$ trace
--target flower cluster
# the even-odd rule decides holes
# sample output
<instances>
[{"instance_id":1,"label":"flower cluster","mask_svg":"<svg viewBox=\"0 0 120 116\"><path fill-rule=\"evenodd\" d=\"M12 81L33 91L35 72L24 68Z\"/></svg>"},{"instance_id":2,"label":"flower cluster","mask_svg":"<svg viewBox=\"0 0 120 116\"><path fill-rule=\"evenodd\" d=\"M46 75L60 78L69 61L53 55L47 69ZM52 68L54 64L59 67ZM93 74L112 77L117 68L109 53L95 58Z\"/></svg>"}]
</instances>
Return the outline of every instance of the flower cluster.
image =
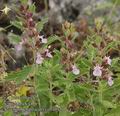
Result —
<instances>
[{"instance_id":1,"label":"flower cluster","mask_svg":"<svg viewBox=\"0 0 120 116\"><path fill-rule=\"evenodd\" d=\"M36 58L36 64L42 64L45 57L52 58L53 57L51 53L51 51L50 53L48 49L46 49L44 53L44 55L41 55L38 51Z\"/></svg>"},{"instance_id":2,"label":"flower cluster","mask_svg":"<svg viewBox=\"0 0 120 116\"><path fill-rule=\"evenodd\" d=\"M74 75L78 75L80 72L80 70L75 66L77 65L72 65L72 72Z\"/></svg>"},{"instance_id":3,"label":"flower cluster","mask_svg":"<svg viewBox=\"0 0 120 116\"><path fill-rule=\"evenodd\" d=\"M114 83L111 75L110 72L106 66L107 65L111 65L112 59L111 61L110 56L107 57L106 55L103 59L103 64L101 67L98 63L94 68L93 73L94 76L103 78L104 80L104 78L107 79L109 87L110 86L114 85L112 84Z\"/></svg>"},{"instance_id":4,"label":"flower cluster","mask_svg":"<svg viewBox=\"0 0 120 116\"><path fill-rule=\"evenodd\" d=\"M98 76L98 77L102 76L102 68L101 65L100 67L98 63L94 68L93 74L94 76Z\"/></svg>"},{"instance_id":5,"label":"flower cluster","mask_svg":"<svg viewBox=\"0 0 120 116\"><path fill-rule=\"evenodd\" d=\"M44 60L47 56L47 58L52 58L52 54L51 53L48 49L42 50L42 53L40 52L39 51L42 46L40 45L45 44L47 43L47 39L44 35L40 35L40 33L37 29L36 27L36 23L33 17L33 13L29 11L29 7L24 5L25 6L21 6L20 9L20 11L22 15L23 19L25 19L25 22L23 22L23 26L25 27L24 36L26 38L28 38L28 43L31 48L36 51L36 59L35 63L38 64L42 64ZM16 44L15 48L18 52L19 51L22 49L22 45L24 44L24 41L20 42L17 46ZM29 38L32 38L33 40L33 42L29 41Z\"/></svg>"},{"instance_id":6,"label":"flower cluster","mask_svg":"<svg viewBox=\"0 0 120 116\"><path fill-rule=\"evenodd\" d=\"M39 52L38 54L37 52L36 60L36 64L42 64L44 59Z\"/></svg>"}]
</instances>

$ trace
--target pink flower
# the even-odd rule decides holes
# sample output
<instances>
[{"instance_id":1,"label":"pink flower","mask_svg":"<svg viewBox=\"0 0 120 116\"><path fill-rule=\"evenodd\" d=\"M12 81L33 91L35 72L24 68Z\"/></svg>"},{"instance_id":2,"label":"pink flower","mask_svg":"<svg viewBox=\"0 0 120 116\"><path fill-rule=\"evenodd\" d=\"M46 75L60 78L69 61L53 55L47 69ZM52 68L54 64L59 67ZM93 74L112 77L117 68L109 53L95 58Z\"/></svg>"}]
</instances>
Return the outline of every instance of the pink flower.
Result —
<instances>
[{"instance_id":1,"label":"pink flower","mask_svg":"<svg viewBox=\"0 0 120 116\"><path fill-rule=\"evenodd\" d=\"M109 76L108 79L108 85L111 86L114 84L114 83L111 76Z\"/></svg>"},{"instance_id":2,"label":"pink flower","mask_svg":"<svg viewBox=\"0 0 120 116\"><path fill-rule=\"evenodd\" d=\"M45 52L46 52L46 56L50 58L52 58L53 57L51 53L50 53L48 49L46 49Z\"/></svg>"},{"instance_id":3,"label":"pink flower","mask_svg":"<svg viewBox=\"0 0 120 116\"><path fill-rule=\"evenodd\" d=\"M43 59L40 53L37 53L36 62L36 64L42 64L42 61L43 63L44 57Z\"/></svg>"},{"instance_id":4,"label":"pink flower","mask_svg":"<svg viewBox=\"0 0 120 116\"><path fill-rule=\"evenodd\" d=\"M106 56L105 55L104 60L108 63L106 64L111 65L112 60L111 60L109 55L108 57Z\"/></svg>"},{"instance_id":5,"label":"pink flower","mask_svg":"<svg viewBox=\"0 0 120 116\"><path fill-rule=\"evenodd\" d=\"M41 41L41 43L47 43L47 39L43 37L45 36L43 35L41 36L39 36L39 37Z\"/></svg>"},{"instance_id":6,"label":"pink flower","mask_svg":"<svg viewBox=\"0 0 120 116\"><path fill-rule=\"evenodd\" d=\"M72 67L72 72L74 75L78 75L80 72L80 71L74 64Z\"/></svg>"},{"instance_id":7,"label":"pink flower","mask_svg":"<svg viewBox=\"0 0 120 116\"><path fill-rule=\"evenodd\" d=\"M99 78L102 74L102 70L101 69L103 68L98 65L97 64L94 68L93 75L95 76L99 76Z\"/></svg>"},{"instance_id":8,"label":"pink flower","mask_svg":"<svg viewBox=\"0 0 120 116\"><path fill-rule=\"evenodd\" d=\"M24 56L24 48L22 42L19 43L14 46L17 59L18 58L20 58L23 54Z\"/></svg>"},{"instance_id":9,"label":"pink flower","mask_svg":"<svg viewBox=\"0 0 120 116\"><path fill-rule=\"evenodd\" d=\"M24 43L20 42L19 44L15 45L15 49L17 52L22 51L23 48L22 45Z\"/></svg>"}]
</instances>

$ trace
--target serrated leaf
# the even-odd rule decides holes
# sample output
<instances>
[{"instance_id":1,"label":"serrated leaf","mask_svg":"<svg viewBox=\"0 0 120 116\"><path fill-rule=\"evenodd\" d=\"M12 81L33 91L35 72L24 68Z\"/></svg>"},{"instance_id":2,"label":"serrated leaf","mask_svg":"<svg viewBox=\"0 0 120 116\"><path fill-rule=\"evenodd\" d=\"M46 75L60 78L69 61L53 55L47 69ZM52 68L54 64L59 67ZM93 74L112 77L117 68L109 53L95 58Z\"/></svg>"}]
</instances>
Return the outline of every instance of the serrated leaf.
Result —
<instances>
[{"instance_id":1,"label":"serrated leaf","mask_svg":"<svg viewBox=\"0 0 120 116\"><path fill-rule=\"evenodd\" d=\"M33 4L29 6L29 11L33 13L33 11L34 13L36 9L35 4Z\"/></svg>"},{"instance_id":2,"label":"serrated leaf","mask_svg":"<svg viewBox=\"0 0 120 116\"><path fill-rule=\"evenodd\" d=\"M95 43L99 45L101 43L102 39L100 36L96 36Z\"/></svg>"},{"instance_id":3,"label":"serrated leaf","mask_svg":"<svg viewBox=\"0 0 120 116\"><path fill-rule=\"evenodd\" d=\"M28 0L20 0L22 4L27 4Z\"/></svg>"},{"instance_id":4,"label":"serrated leaf","mask_svg":"<svg viewBox=\"0 0 120 116\"><path fill-rule=\"evenodd\" d=\"M11 21L11 25L12 25L21 30L23 29L23 27L22 22L18 21Z\"/></svg>"},{"instance_id":5,"label":"serrated leaf","mask_svg":"<svg viewBox=\"0 0 120 116\"><path fill-rule=\"evenodd\" d=\"M4 106L4 101L2 97L0 97L0 108L1 110Z\"/></svg>"},{"instance_id":6,"label":"serrated leaf","mask_svg":"<svg viewBox=\"0 0 120 116\"><path fill-rule=\"evenodd\" d=\"M55 35L50 36L48 37L48 41L46 45L45 43L43 46L45 48L49 45L56 41L58 41L62 43L62 41L61 41L59 36Z\"/></svg>"},{"instance_id":7,"label":"serrated leaf","mask_svg":"<svg viewBox=\"0 0 120 116\"><path fill-rule=\"evenodd\" d=\"M109 113L103 116L119 116L120 114L120 106L119 106L115 109L111 109L113 110L109 111Z\"/></svg>"},{"instance_id":8,"label":"serrated leaf","mask_svg":"<svg viewBox=\"0 0 120 116\"><path fill-rule=\"evenodd\" d=\"M21 40L20 36L12 33L9 33L8 36L10 43L14 44L18 44Z\"/></svg>"},{"instance_id":9,"label":"serrated leaf","mask_svg":"<svg viewBox=\"0 0 120 116\"><path fill-rule=\"evenodd\" d=\"M95 48L91 45L89 45L87 49L87 55L90 61L92 61L96 56L97 51L96 48Z\"/></svg>"},{"instance_id":10,"label":"serrated leaf","mask_svg":"<svg viewBox=\"0 0 120 116\"><path fill-rule=\"evenodd\" d=\"M113 42L109 43L108 44L104 49L105 54L106 53L109 52L110 49L114 49L119 46L117 45L120 45L120 41L111 41Z\"/></svg>"},{"instance_id":11,"label":"serrated leaf","mask_svg":"<svg viewBox=\"0 0 120 116\"><path fill-rule=\"evenodd\" d=\"M32 68L31 66L27 66L25 67L21 70L19 71L15 71L7 74L9 75L6 77L7 82L8 81L16 81L17 83L21 83L25 78L26 80L26 78L29 74L31 72Z\"/></svg>"},{"instance_id":12,"label":"serrated leaf","mask_svg":"<svg viewBox=\"0 0 120 116\"><path fill-rule=\"evenodd\" d=\"M116 105L111 102L104 100L102 100L102 105L106 108L116 108Z\"/></svg>"},{"instance_id":13,"label":"serrated leaf","mask_svg":"<svg viewBox=\"0 0 120 116\"><path fill-rule=\"evenodd\" d=\"M112 60L112 67L118 67L116 66L120 65L119 60L120 62L120 58L115 58L113 59Z\"/></svg>"},{"instance_id":14,"label":"serrated leaf","mask_svg":"<svg viewBox=\"0 0 120 116\"><path fill-rule=\"evenodd\" d=\"M83 68L89 68L91 64L90 63L87 59L83 58L81 58L80 63L80 67Z\"/></svg>"},{"instance_id":15,"label":"serrated leaf","mask_svg":"<svg viewBox=\"0 0 120 116\"><path fill-rule=\"evenodd\" d=\"M4 116L13 116L13 112L10 110L6 111L5 111L3 115Z\"/></svg>"},{"instance_id":16,"label":"serrated leaf","mask_svg":"<svg viewBox=\"0 0 120 116\"><path fill-rule=\"evenodd\" d=\"M48 37L48 41L47 45L48 45L56 41L57 41L61 42L60 37L56 35L53 35Z\"/></svg>"},{"instance_id":17,"label":"serrated leaf","mask_svg":"<svg viewBox=\"0 0 120 116\"><path fill-rule=\"evenodd\" d=\"M59 104L63 103L64 99L64 94L62 94L56 97L55 98L56 102Z\"/></svg>"},{"instance_id":18,"label":"serrated leaf","mask_svg":"<svg viewBox=\"0 0 120 116\"><path fill-rule=\"evenodd\" d=\"M49 36L48 39L48 44L50 44L57 40L60 41L60 37L56 35L51 35L53 36Z\"/></svg>"},{"instance_id":19,"label":"serrated leaf","mask_svg":"<svg viewBox=\"0 0 120 116\"><path fill-rule=\"evenodd\" d=\"M44 18L36 24L36 27L39 32L42 31L45 24L46 23L48 22L48 18Z\"/></svg>"}]
</instances>

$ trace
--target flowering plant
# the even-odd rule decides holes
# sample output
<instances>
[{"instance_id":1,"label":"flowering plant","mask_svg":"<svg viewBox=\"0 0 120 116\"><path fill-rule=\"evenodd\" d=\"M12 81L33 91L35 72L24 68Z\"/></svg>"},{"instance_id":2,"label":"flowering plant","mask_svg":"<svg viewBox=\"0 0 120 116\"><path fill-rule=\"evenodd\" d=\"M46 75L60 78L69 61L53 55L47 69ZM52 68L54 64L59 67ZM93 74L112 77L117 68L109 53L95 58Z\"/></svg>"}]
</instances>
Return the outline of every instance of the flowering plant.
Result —
<instances>
[{"instance_id":1,"label":"flowering plant","mask_svg":"<svg viewBox=\"0 0 120 116\"><path fill-rule=\"evenodd\" d=\"M27 62L21 69L9 72L6 74L6 70L3 66L4 59L1 54L2 60L1 66L4 70L2 72L2 78L4 75L4 83L9 81L17 85L16 89L11 95L7 96L7 100L15 104L19 103L17 111L22 115L27 112L27 114L33 116L37 115L38 116L81 116L112 116L116 115L117 116L116 111L119 115L120 99L119 101L120 81L120 58L119 54L120 44L119 37L113 35L105 30L106 25L101 24L101 20L97 19L95 20L95 24L93 28L87 27L86 30L79 31L76 25L73 24L66 21L62 26L62 34L58 36L59 35L53 35L49 36L46 34L42 34L43 27L48 20L47 18L44 18L39 21L34 20L35 7L34 5L28 6L26 0L21 0L22 4L18 11L19 13L15 21L11 21L11 24L21 30L22 35L17 35L13 33L9 33L8 37L10 41L14 47L15 53L19 56L20 53L24 54L24 49L29 49L31 53L30 60L31 58L31 62ZM79 44L79 40L83 33L85 34L84 40L81 40L80 48L77 44ZM28 99L22 99L23 96L32 97L32 100ZM53 45L58 43L60 45L60 49ZM15 112L10 110L10 116L14 115ZM24 109L25 107L26 112L21 112L20 108ZM114 55L115 50L118 53L116 57ZM27 105L22 105L22 103L26 103ZM0 50L4 52L4 49Z\"/></svg>"}]
</instances>

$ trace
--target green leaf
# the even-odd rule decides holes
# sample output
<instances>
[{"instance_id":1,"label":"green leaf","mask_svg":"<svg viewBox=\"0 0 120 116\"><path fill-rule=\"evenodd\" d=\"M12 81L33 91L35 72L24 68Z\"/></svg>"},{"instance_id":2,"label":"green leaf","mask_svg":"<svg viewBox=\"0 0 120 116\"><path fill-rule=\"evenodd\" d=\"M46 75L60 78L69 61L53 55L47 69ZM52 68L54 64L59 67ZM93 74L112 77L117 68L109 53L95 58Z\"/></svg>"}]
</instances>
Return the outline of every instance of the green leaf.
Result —
<instances>
[{"instance_id":1,"label":"green leaf","mask_svg":"<svg viewBox=\"0 0 120 116\"><path fill-rule=\"evenodd\" d=\"M82 108L77 112L76 112L71 116L93 116L92 113L92 111L88 109L82 109Z\"/></svg>"},{"instance_id":2,"label":"green leaf","mask_svg":"<svg viewBox=\"0 0 120 116\"><path fill-rule=\"evenodd\" d=\"M67 108L66 111L64 108L59 112L59 116L72 116L71 112L68 112Z\"/></svg>"},{"instance_id":3,"label":"green leaf","mask_svg":"<svg viewBox=\"0 0 120 116\"><path fill-rule=\"evenodd\" d=\"M10 43L15 44L17 44L22 41L21 40L20 36L13 33L9 33L8 36L8 37L10 41Z\"/></svg>"},{"instance_id":4,"label":"green leaf","mask_svg":"<svg viewBox=\"0 0 120 116\"><path fill-rule=\"evenodd\" d=\"M120 106L116 106L118 107L115 109L110 110L106 115L103 116L120 116Z\"/></svg>"},{"instance_id":5,"label":"green leaf","mask_svg":"<svg viewBox=\"0 0 120 116\"><path fill-rule=\"evenodd\" d=\"M31 112L30 116L36 116L36 113L35 112Z\"/></svg>"},{"instance_id":6,"label":"green leaf","mask_svg":"<svg viewBox=\"0 0 120 116\"><path fill-rule=\"evenodd\" d=\"M4 116L13 116L13 114L11 110L7 111L5 111L3 115Z\"/></svg>"},{"instance_id":7,"label":"green leaf","mask_svg":"<svg viewBox=\"0 0 120 116\"><path fill-rule=\"evenodd\" d=\"M96 56L97 52L96 48L91 45L88 45L87 50L87 55L90 61L92 61Z\"/></svg>"},{"instance_id":8,"label":"green leaf","mask_svg":"<svg viewBox=\"0 0 120 116\"><path fill-rule=\"evenodd\" d=\"M35 4L33 4L29 6L29 11L33 13L33 11L34 13L36 9Z\"/></svg>"},{"instance_id":9,"label":"green leaf","mask_svg":"<svg viewBox=\"0 0 120 116\"><path fill-rule=\"evenodd\" d=\"M110 0L115 4L116 2L116 5L120 5L120 0Z\"/></svg>"},{"instance_id":10,"label":"green leaf","mask_svg":"<svg viewBox=\"0 0 120 116\"><path fill-rule=\"evenodd\" d=\"M0 109L4 107L4 101L0 96Z\"/></svg>"},{"instance_id":11,"label":"green leaf","mask_svg":"<svg viewBox=\"0 0 120 116\"><path fill-rule=\"evenodd\" d=\"M49 112L44 115L46 116L59 116L58 112Z\"/></svg>"},{"instance_id":12,"label":"green leaf","mask_svg":"<svg viewBox=\"0 0 120 116\"><path fill-rule=\"evenodd\" d=\"M56 103L59 104L63 103L64 99L64 95L62 94L60 95L55 97Z\"/></svg>"},{"instance_id":13,"label":"green leaf","mask_svg":"<svg viewBox=\"0 0 120 116\"><path fill-rule=\"evenodd\" d=\"M59 36L55 35L51 35L53 36L49 36L48 39L48 43L46 44L50 44L58 40L59 41L61 41Z\"/></svg>"},{"instance_id":14,"label":"green leaf","mask_svg":"<svg viewBox=\"0 0 120 116\"><path fill-rule=\"evenodd\" d=\"M102 100L102 105L106 108L116 108L116 105L111 102L104 100Z\"/></svg>"},{"instance_id":15,"label":"green leaf","mask_svg":"<svg viewBox=\"0 0 120 116\"><path fill-rule=\"evenodd\" d=\"M101 37L97 35L95 39L95 43L98 45L100 45L101 41L102 43L102 38Z\"/></svg>"},{"instance_id":16,"label":"green leaf","mask_svg":"<svg viewBox=\"0 0 120 116\"><path fill-rule=\"evenodd\" d=\"M60 37L56 35L53 35L48 37L48 41L47 46L51 44L56 41L57 41L61 42Z\"/></svg>"},{"instance_id":17,"label":"green leaf","mask_svg":"<svg viewBox=\"0 0 120 116\"><path fill-rule=\"evenodd\" d=\"M12 23L10 24L21 30L23 29L23 25L22 22L18 21L13 21L9 22Z\"/></svg>"},{"instance_id":18,"label":"green leaf","mask_svg":"<svg viewBox=\"0 0 120 116\"><path fill-rule=\"evenodd\" d=\"M53 43L53 42L58 41L62 44L62 41L61 41L59 36L55 35L51 35L53 36L50 36L47 38L48 40L47 44L44 44L43 46L44 48L49 47L47 46Z\"/></svg>"},{"instance_id":19,"label":"green leaf","mask_svg":"<svg viewBox=\"0 0 120 116\"><path fill-rule=\"evenodd\" d=\"M80 64L79 64L81 68L90 68L91 64L90 61L84 58L81 58L80 60Z\"/></svg>"},{"instance_id":20,"label":"green leaf","mask_svg":"<svg viewBox=\"0 0 120 116\"><path fill-rule=\"evenodd\" d=\"M117 45L120 45L120 41L113 41L109 43L108 44L104 49L104 52L107 53L110 51L108 50L115 49L119 46Z\"/></svg>"},{"instance_id":21,"label":"green leaf","mask_svg":"<svg viewBox=\"0 0 120 116\"><path fill-rule=\"evenodd\" d=\"M89 60L85 59L86 58L81 58L78 63L79 65L80 70L81 74L88 74L90 70L91 65Z\"/></svg>"},{"instance_id":22,"label":"green leaf","mask_svg":"<svg viewBox=\"0 0 120 116\"><path fill-rule=\"evenodd\" d=\"M43 30L44 25L48 22L48 18L44 17L46 18L44 18L36 24L36 27L39 32Z\"/></svg>"},{"instance_id":23,"label":"green leaf","mask_svg":"<svg viewBox=\"0 0 120 116\"><path fill-rule=\"evenodd\" d=\"M113 59L112 60L112 66L113 68L118 67L120 67L120 62L119 64L120 58L115 58Z\"/></svg>"},{"instance_id":24,"label":"green leaf","mask_svg":"<svg viewBox=\"0 0 120 116\"><path fill-rule=\"evenodd\" d=\"M22 4L27 4L28 0L20 0Z\"/></svg>"},{"instance_id":25,"label":"green leaf","mask_svg":"<svg viewBox=\"0 0 120 116\"><path fill-rule=\"evenodd\" d=\"M20 83L25 79L26 79L27 76L31 73L32 69L32 67L30 66L25 66L22 70L18 71L15 71L7 74L9 75L6 77L7 82L8 81L17 81L15 82Z\"/></svg>"}]
</instances>

